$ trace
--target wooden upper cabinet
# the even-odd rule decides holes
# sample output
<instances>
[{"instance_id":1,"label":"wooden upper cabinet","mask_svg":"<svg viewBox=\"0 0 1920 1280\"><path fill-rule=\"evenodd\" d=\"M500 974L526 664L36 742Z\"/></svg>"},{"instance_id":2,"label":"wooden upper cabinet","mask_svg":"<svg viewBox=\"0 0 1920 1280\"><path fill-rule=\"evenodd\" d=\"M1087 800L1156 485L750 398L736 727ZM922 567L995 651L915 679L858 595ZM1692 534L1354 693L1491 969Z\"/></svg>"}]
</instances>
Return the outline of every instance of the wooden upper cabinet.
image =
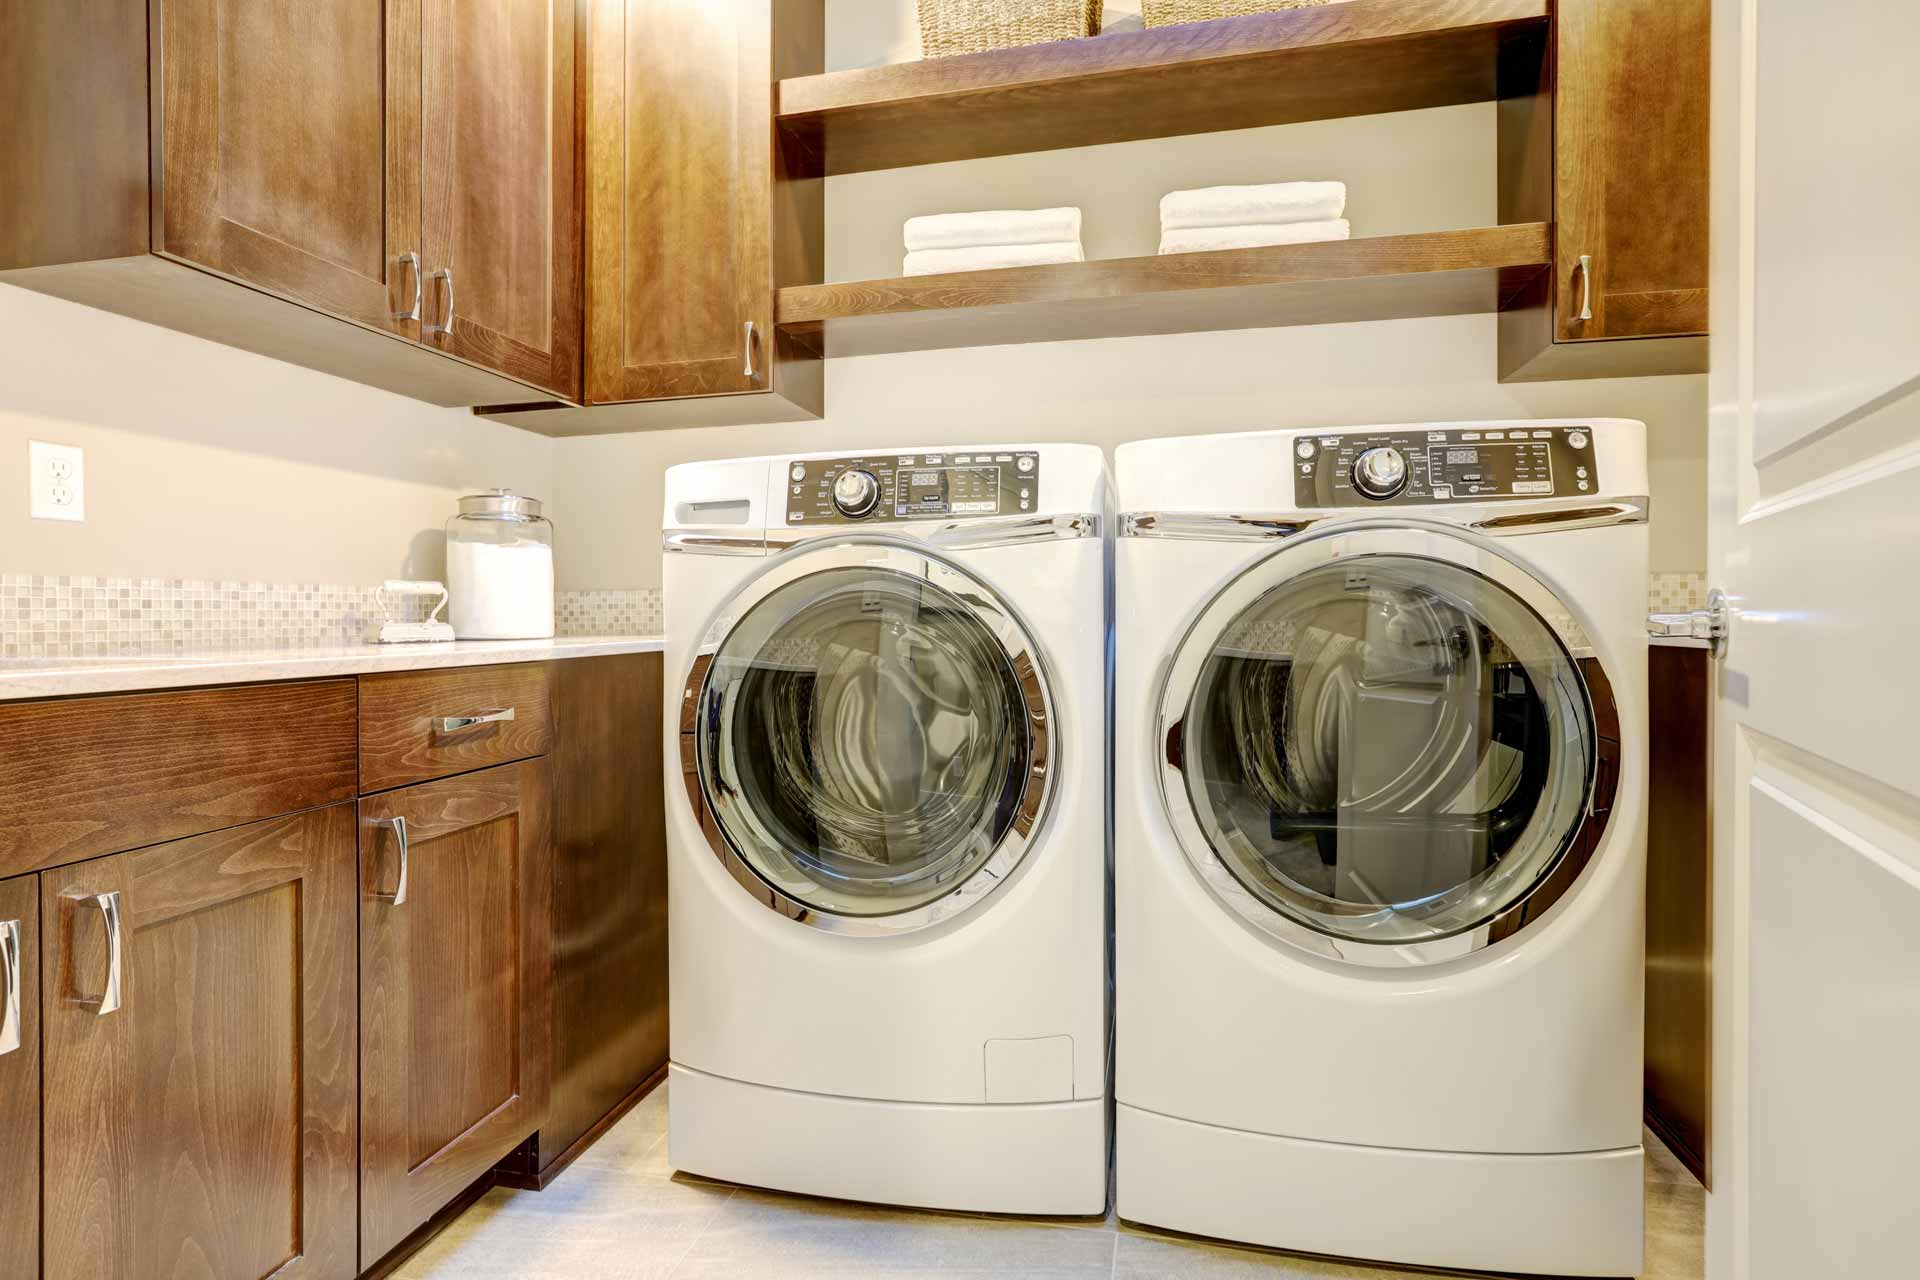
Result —
<instances>
[{"instance_id":1,"label":"wooden upper cabinet","mask_svg":"<svg viewBox=\"0 0 1920 1280\"><path fill-rule=\"evenodd\" d=\"M162 114L158 133L160 185L155 250L353 321L413 337L419 323L395 314L411 312L416 269L403 256L420 252L418 1L195 0L154 6Z\"/></svg>"},{"instance_id":2,"label":"wooden upper cabinet","mask_svg":"<svg viewBox=\"0 0 1920 1280\"><path fill-rule=\"evenodd\" d=\"M37 877L27 876L0 881L0 1280L40 1280L40 1011L39 898Z\"/></svg>"},{"instance_id":3,"label":"wooden upper cabinet","mask_svg":"<svg viewBox=\"0 0 1920 1280\"><path fill-rule=\"evenodd\" d=\"M540 1127L548 1103L552 872L547 764L536 759L388 792L361 800L361 1258L370 1266Z\"/></svg>"},{"instance_id":4,"label":"wooden upper cabinet","mask_svg":"<svg viewBox=\"0 0 1920 1280\"><path fill-rule=\"evenodd\" d=\"M780 351L774 332L775 287L817 267L820 220L818 181L785 183L773 129L774 23L793 10L786 46L818 51L818 13L768 0L591 0L587 92L587 399L596 403L770 392L808 397L819 374L786 367L809 362L809 353Z\"/></svg>"},{"instance_id":5,"label":"wooden upper cabinet","mask_svg":"<svg viewBox=\"0 0 1920 1280\"><path fill-rule=\"evenodd\" d=\"M420 44L423 87L423 259L427 277L423 330L430 345L571 398L580 396L581 305L575 126L575 0L476 4L466 0L423 0Z\"/></svg>"},{"instance_id":6,"label":"wooden upper cabinet","mask_svg":"<svg viewBox=\"0 0 1920 1280\"><path fill-rule=\"evenodd\" d=\"M345 1280L356 1275L356 1152L355 813L348 803L61 868L38 876L44 994L44 1274L47 1280L155 1280L194 1276Z\"/></svg>"}]
</instances>

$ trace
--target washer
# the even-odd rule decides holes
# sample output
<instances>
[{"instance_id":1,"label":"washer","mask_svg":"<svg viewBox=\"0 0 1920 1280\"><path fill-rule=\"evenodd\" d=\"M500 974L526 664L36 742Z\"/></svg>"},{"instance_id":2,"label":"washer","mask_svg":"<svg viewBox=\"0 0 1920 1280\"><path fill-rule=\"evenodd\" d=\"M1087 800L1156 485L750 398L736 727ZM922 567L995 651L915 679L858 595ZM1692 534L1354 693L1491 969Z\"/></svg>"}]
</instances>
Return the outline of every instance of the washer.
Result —
<instances>
[{"instance_id":1,"label":"washer","mask_svg":"<svg viewBox=\"0 0 1920 1280\"><path fill-rule=\"evenodd\" d=\"M1305 1252L1439 1267L1610 1276L1638 1274L1643 1240L1641 1117L1646 748L1644 616L1648 567L1645 426L1629 420L1560 420L1369 427L1156 440L1118 450L1116 721L1117 1208L1122 1217L1160 1227Z\"/></svg>"},{"instance_id":2,"label":"washer","mask_svg":"<svg viewBox=\"0 0 1920 1280\"><path fill-rule=\"evenodd\" d=\"M714 1178L831 1197L962 1210L1069 1215L1104 1213L1107 1201L1109 762L1107 739L1110 475L1097 447L1009 445L806 454L675 466L665 481L666 670L678 697L667 718L668 815L671 996L670 1159L674 1167Z\"/></svg>"}]
</instances>

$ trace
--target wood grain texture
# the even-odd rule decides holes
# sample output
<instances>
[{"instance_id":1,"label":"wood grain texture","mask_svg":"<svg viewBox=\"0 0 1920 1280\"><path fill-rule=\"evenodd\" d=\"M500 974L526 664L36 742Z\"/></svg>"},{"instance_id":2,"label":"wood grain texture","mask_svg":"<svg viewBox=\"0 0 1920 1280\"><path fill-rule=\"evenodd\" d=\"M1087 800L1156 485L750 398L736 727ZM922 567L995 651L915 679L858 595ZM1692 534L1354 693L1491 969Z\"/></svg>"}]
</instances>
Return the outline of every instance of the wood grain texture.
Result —
<instances>
[{"instance_id":1,"label":"wood grain texture","mask_svg":"<svg viewBox=\"0 0 1920 1280\"><path fill-rule=\"evenodd\" d=\"M1353 0L1347 3L781 80L778 123L818 172L831 174L1488 100L1494 97L1501 35L1515 26L1545 24L1550 10L1545 0Z\"/></svg>"},{"instance_id":2,"label":"wood grain texture","mask_svg":"<svg viewBox=\"0 0 1920 1280\"><path fill-rule=\"evenodd\" d=\"M1707 651L1655 645L1649 650L1651 732L1648 853L1645 1107L1649 1123L1704 1184L1710 1185L1710 1126L1712 974L1710 720L1712 661Z\"/></svg>"},{"instance_id":3,"label":"wood grain texture","mask_svg":"<svg viewBox=\"0 0 1920 1280\"><path fill-rule=\"evenodd\" d=\"M793 288L780 291L781 331L832 356L1003 343L1180 332L1495 311L1518 280L1548 261L1549 227L1530 224L1241 250L1145 257Z\"/></svg>"},{"instance_id":4,"label":"wood grain texture","mask_svg":"<svg viewBox=\"0 0 1920 1280\"><path fill-rule=\"evenodd\" d=\"M474 668L376 674L359 677L360 791L369 793L543 754L550 745L549 675L544 664L516 664ZM436 717L464 715L512 707L516 719L448 733L437 732L432 723Z\"/></svg>"},{"instance_id":5,"label":"wood grain texture","mask_svg":"<svg viewBox=\"0 0 1920 1280\"><path fill-rule=\"evenodd\" d=\"M45 1275L51 1277L125 1278L266 1275L312 1280L356 1275L355 812L341 805L80 864L41 876L46 974L46 1130L61 1137L46 1151ZM76 991L98 991L105 939L97 913L74 907L67 892L123 894L123 1005L107 1016L64 999Z\"/></svg>"},{"instance_id":6,"label":"wood grain texture","mask_svg":"<svg viewBox=\"0 0 1920 1280\"><path fill-rule=\"evenodd\" d=\"M457 0L424 0L421 46L425 100L433 106L424 119L423 254L426 271L451 270L454 284L454 331L423 336L426 343L570 398L579 397L582 327L575 131L575 0L475 5ZM445 301L440 286L428 290L426 315L437 320Z\"/></svg>"},{"instance_id":7,"label":"wood grain texture","mask_svg":"<svg viewBox=\"0 0 1920 1280\"><path fill-rule=\"evenodd\" d=\"M368 797L361 801L361 1258L368 1268L541 1126L547 1105L550 1066L552 873L550 794L546 761L531 760ZM411 890L404 905L378 899L394 881L392 835L377 823L404 816L411 844Z\"/></svg>"},{"instance_id":8,"label":"wood grain texture","mask_svg":"<svg viewBox=\"0 0 1920 1280\"><path fill-rule=\"evenodd\" d=\"M0 1280L40 1280L41 1103L41 982L39 885L36 877L26 876L0 882L0 922L17 921L19 937L21 1040L19 1048L0 1056L0 1243Z\"/></svg>"},{"instance_id":9,"label":"wood grain texture","mask_svg":"<svg viewBox=\"0 0 1920 1280\"><path fill-rule=\"evenodd\" d=\"M550 758L554 789L554 994L552 1098L539 1143L543 1170L569 1150L668 1060L666 870L661 745L662 654L651 653L567 660L553 664L554 750Z\"/></svg>"},{"instance_id":10,"label":"wood grain texture","mask_svg":"<svg viewBox=\"0 0 1920 1280\"><path fill-rule=\"evenodd\" d=\"M352 680L320 681L0 705L0 740L10 747L0 759L0 870L11 875L352 798L355 793L355 688Z\"/></svg>"}]
</instances>

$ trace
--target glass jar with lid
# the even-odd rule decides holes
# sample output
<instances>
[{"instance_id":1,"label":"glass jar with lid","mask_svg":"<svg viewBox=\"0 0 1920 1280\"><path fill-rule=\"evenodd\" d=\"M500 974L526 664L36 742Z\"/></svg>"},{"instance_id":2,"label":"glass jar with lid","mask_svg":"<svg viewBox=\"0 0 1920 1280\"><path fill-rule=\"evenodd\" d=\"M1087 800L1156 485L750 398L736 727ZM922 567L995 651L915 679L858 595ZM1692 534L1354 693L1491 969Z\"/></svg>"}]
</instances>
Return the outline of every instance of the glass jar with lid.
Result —
<instances>
[{"instance_id":1,"label":"glass jar with lid","mask_svg":"<svg viewBox=\"0 0 1920 1280\"><path fill-rule=\"evenodd\" d=\"M459 513L446 523L450 619L458 639L522 639L551 637L554 633L553 525L541 515L542 502L502 489L459 498Z\"/></svg>"}]
</instances>

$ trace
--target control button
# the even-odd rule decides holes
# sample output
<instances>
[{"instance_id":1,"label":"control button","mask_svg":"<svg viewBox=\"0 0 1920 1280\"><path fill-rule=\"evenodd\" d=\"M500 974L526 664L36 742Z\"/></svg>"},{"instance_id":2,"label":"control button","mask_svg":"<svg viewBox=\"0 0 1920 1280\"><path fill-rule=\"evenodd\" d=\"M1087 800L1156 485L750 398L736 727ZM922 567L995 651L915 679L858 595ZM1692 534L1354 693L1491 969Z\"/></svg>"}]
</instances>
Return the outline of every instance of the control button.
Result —
<instances>
[{"instance_id":1,"label":"control button","mask_svg":"<svg viewBox=\"0 0 1920 1280\"><path fill-rule=\"evenodd\" d=\"M1489 441L1496 441L1503 440L1507 437L1505 432L1486 432L1484 438Z\"/></svg>"},{"instance_id":2,"label":"control button","mask_svg":"<svg viewBox=\"0 0 1920 1280\"><path fill-rule=\"evenodd\" d=\"M801 496L803 492L803 486L797 484L793 486L791 491L793 496Z\"/></svg>"},{"instance_id":3,"label":"control button","mask_svg":"<svg viewBox=\"0 0 1920 1280\"><path fill-rule=\"evenodd\" d=\"M1567 435L1566 440L1569 447L1578 450L1586 449L1590 441L1588 435L1584 431L1574 430Z\"/></svg>"},{"instance_id":4,"label":"control button","mask_svg":"<svg viewBox=\"0 0 1920 1280\"><path fill-rule=\"evenodd\" d=\"M1031 497L1031 489L1024 487L1019 490L1019 495L1022 500L1027 499Z\"/></svg>"},{"instance_id":5,"label":"control button","mask_svg":"<svg viewBox=\"0 0 1920 1280\"><path fill-rule=\"evenodd\" d=\"M1460 437L1461 442L1476 442L1482 439L1480 432L1463 432Z\"/></svg>"},{"instance_id":6,"label":"control button","mask_svg":"<svg viewBox=\"0 0 1920 1280\"><path fill-rule=\"evenodd\" d=\"M870 471L851 468L840 473L833 482L832 499L837 510L847 517L860 518L870 514L879 502L879 483Z\"/></svg>"},{"instance_id":7,"label":"control button","mask_svg":"<svg viewBox=\"0 0 1920 1280\"><path fill-rule=\"evenodd\" d=\"M804 480L806 473L806 469L804 464L796 463L791 468L791 478L796 481Z\"/></svg>"},{"instance_id":8,"label":"control button","mask_svg":"<svg viewBox=\"0 0 1920 1280\"><path fill-rule=\"evenodd\" d=\"M1035 470L1036 462L1034 457L1028 455L1019 457L1016 465L1018 470L1022 473L1031 473Z\"/></svg>"},{"instance_id":9,"label":"control button","mask_svg":"<svg viewBox=\"0 0 1920 1280\"><path fill-rule=\"evenodd\" d=\"M1579 480L1577 487L1584 492L1590 488L1589 482L1585 480Z\"/></svg>"},{"instance_id":10,"label":"control button","mask_svg":"<svg viewBox=\"0 0 1920 1280\"><path fill-rule=\"evenodd\" d=\"M1552 439L1552 431L1534 431L1531 438L1538 439Z\"/></svg>"},{"instance_id":11,"label":"control button","mask_svg":"<svg viewBox=\"0 0 1920 1280\"><path fill-rule=\"evenodd\" d=\"M1479 483L1483 478L1482 473L1468 473L1460 476L1459 478L1462 482L1469 483Z\"/></svg>"},{"instance_id":12,"label":"control button","mask_svg":"<svg viewBox=\"0 0 1920 1280\"><path fill-rule=\"evenodd\" d=\"M1316 447L1313 441L1308 439L1302 439L1296 446L1297 456L1302 459L1310 459L1316 454Z\"/></svg>"},{"instance_id":13,"label":"control button","mask_svg":"<svg viewBox=\"0 0 1920 1280\"><path fill-rule=\"evenodd\" d=\"M1312 476L1315 469L1313 463L1304 463L1300 465L1300 473L1305 476Z\"/></svg>"},{"instance_id":14,"label":"control button","mask_svg":"<svg viewBox=\"0 0 1920 1280\"><path fill-rule=\"evenodd\" d=\"M1587 479L1590 473L1586 467L1580 467L1576 469L1576 476L1580 479Z\"/></svg>"},{"instance_id":15,"label":"control button","mask_svg":"<svg viewBox=\"0 0 1920 1280\"><path fill-rule=\"evenodd\" d=\"M1406 486L1408 479L1407 460L1399 449L1389 446L1382 446L1369 449L1362 453L1354 465L1352 476L1354 485L1364 496L1377 500L1389 499L1402 491Z\"/></svg>"}]
</instances>

